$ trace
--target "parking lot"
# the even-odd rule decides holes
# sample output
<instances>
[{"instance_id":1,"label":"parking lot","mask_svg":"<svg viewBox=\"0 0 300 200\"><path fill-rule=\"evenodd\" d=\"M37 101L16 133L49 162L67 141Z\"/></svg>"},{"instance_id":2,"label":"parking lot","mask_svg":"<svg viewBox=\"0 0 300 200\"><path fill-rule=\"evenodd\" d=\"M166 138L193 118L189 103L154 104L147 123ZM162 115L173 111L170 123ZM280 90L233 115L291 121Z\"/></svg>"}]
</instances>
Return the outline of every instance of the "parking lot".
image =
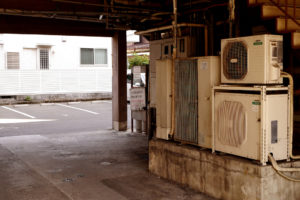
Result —
<instances>
[{"instance_id":1,"label":"parking lot","mask_svg":"<svg viewBox=\"0 0 300 200\"><path fill-rule=\"evenodd\" d=\"M90 132L100 130L110 130L112 126L111 101L90 101L88 102L72 102L62 103L30 104L10 105L0 106L0 137L22 135L34 135L63 134L85 132L89 131ZM130 126L130 111L128 111L128 129Z\"/></svg>"},{"instance_id":2,"label":"parking lot","mask_svg":"<svg viewBox=\"0 0 300 200\"><path fill-rule=\"evenodd\" d=\"M0 199L11 200L118 200L136 200L140 199L151 200L155 199L196 200L212 200L212 199L196 192L165 180L153 175L148 172L148 141L146 136L137 133L125 132L118 132L111 129L111 101L100 101L96 102L66 103L57 104L11 105L0 106Z\"/></svg>"}]
</instances>

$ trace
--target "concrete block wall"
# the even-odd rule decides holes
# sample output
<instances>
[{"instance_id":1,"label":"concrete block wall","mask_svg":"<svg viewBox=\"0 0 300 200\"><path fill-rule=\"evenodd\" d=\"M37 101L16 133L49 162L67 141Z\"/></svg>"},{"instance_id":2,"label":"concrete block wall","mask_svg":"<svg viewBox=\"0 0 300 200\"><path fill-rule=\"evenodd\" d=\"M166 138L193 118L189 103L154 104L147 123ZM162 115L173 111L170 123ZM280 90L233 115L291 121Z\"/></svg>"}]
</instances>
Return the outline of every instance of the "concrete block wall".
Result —
<instances>
[{"instance_id":1,"label":"concrete block wall","mask_svg":"<svg viewBox=\"0 0 300 200\"><path fill-rule=\"evenodd\" d=\"M73 93L53 94L30 94L22 95L2 96L0 99L0 105L17 104L21 104L40 103L59 102L76 101L80 101L101 100L111 100L112 98L112 93L110 92L100 92L98 93Z\"/></svg>"},{"instance_id":2,"label":"concrete block wall","mask_svg":"<svg viewBox=\"0 0 300 200\"><path fill-rule=\"evenodd\" d=\"M154 139L149 142L149 170L156 175L192 188L198 191L206 194L217 199L228 200L300 200L300 183L289 181L278 175L270 165L262 166L250 160L234 156L212 154L210 150L201 150L200 148L184 145L180 145L176 143L162 140ZM300 161L295 162L286 162L280 165L285 167L292 166L296 166L300 167ZM300 177L300 172L292 174L286 174L294 177Z\"/></svg>"}]
</instances>

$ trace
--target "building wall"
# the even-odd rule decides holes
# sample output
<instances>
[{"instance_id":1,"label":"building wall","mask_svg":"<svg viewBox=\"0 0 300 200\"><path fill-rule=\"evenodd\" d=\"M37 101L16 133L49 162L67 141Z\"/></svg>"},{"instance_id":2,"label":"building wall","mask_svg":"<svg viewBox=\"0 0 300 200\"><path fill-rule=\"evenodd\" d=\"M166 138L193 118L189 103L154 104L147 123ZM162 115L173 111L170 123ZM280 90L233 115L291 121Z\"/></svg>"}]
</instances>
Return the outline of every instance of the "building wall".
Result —
<instances>
[{"instance_id":1,"label":"building wall","mask_svg":"<svg viewBox=\"0 0 300 200\"><path fill-rule=\"evenodd\" d=\"M112 88L111 84L112 80L112 67L111 38L93 37L61 36L37 35L1 34L0 34L0 75L2 78L0 86L0 95L9 94L40 93L85 92L111 92ZM89 65L84 65L80 64L80 48L107 49L107 64ZM19 52L19 57L20 69L7 69L7 52ZM40 70L39 48L49 48L49 70Z\"/></svg>"}]
</instances>

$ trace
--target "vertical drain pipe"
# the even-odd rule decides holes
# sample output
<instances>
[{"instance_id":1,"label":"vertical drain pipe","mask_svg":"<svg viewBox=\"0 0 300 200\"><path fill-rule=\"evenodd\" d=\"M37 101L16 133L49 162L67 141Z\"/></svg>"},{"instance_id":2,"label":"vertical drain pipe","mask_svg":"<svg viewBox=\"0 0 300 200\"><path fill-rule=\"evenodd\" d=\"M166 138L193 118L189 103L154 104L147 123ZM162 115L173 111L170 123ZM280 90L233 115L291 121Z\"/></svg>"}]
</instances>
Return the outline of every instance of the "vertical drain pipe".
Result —
<instances>
[{"instance_id":1,"label":"vertical drain pipe","mask_svg":"<svg viewBox=\"0 0 300 200\"><path fill-rule=\"evenodd\" d=\"M173 26L173 47L172 66L172 74L171 78L172 84L171 82L172 93L171 118L171 135L174 136L175 130L175 60L177 56L177 0L173 0L173 13L174 17Z\"/></svg>"},{"instance_id":2,"label":"vertical drain pipe","mask_svg":"<svg viewBox=\"0 0 300 200\"><path fill-rule=\"evenodd\" d=\"M235 19L235 0L229 0L229 5L228 3L229 9L229 38L232 38L233 36L233 23Z\"/></svg>"}]
</instances>

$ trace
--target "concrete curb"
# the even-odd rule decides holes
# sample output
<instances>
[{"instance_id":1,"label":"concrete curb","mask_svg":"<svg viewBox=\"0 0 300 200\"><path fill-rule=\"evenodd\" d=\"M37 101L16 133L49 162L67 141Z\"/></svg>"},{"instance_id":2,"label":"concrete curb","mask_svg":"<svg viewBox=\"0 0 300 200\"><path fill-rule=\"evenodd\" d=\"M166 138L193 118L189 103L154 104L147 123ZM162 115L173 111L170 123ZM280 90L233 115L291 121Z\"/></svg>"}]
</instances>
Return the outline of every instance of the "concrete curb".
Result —
<instances>
[{"instance_id":1,"label":"concrete curb","mask_svg":"<svg viewBox=\"0 0 300 200\"><path fill-rule=\"evenodd\" d=\"M17 104L12 107L25 107L30 105L28 104Z\"/></svg>"},{"instance_id":2,"label":"concrete curb","mask_svg":"<svg viewBox=\"0 0 300 200\"><path fill-rule=\"evenodd\" d=\"M26 94L18 95L0 96L0 105L5 105L24 104L34 104L64 102L69 102L88 101L109 100L113 99L112 98L112 93L110 92L100 92L96 93L76 93L54 94ZM31 99L29 100L24 100L26 99Z\"/></svg>"}]
</instances>

